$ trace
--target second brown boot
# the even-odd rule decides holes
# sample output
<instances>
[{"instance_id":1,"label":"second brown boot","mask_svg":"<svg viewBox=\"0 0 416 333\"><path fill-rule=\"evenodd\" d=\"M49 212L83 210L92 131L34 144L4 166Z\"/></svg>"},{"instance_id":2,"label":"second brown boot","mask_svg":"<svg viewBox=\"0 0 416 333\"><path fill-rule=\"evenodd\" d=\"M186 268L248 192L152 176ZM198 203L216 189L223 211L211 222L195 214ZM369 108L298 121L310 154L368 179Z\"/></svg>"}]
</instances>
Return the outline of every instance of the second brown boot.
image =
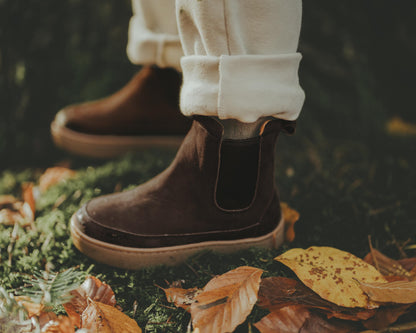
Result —
<instances>
[{"instance_id":1,"label":"second brown boot","mask_svg":"<svg viewBox=\"0 0 416 333\"><path fill-rule=\"evenodd\" d=\"M135 75L127 85L114 94L101 100L68 106L59 111L51 125L52 138L57 145L73 153L93 157L113 157L132 150L150 147L178 147L190 126L191 121L181 114L179 108L179 92L182 78L180 73L170 68L159 68L155 66L146 66L139 73Z\"/></svg>"},{"instance_id":2,"label":"second brown boot","mask_svg":"<svg viewBox=\"0 0 416 333\"><path fill-rule=\"evenodd\" d=\"M274 248L282 244L284 227L277 190L274 181L274 166L275 144L280 131L293 132L294 123L281 120L272 120L265 123L259 137L242 140L223 140L223 127L212 118L197 116L174 161L166 170L154 178L132 190L100 197L92 200L85 205L71 218L71 232L74 244L84 254L98 261L114 266L131 269L160 264L177 264L199 250L208 249L225 252L230 252L254 246Z\"/></svg>"}]
</instances>

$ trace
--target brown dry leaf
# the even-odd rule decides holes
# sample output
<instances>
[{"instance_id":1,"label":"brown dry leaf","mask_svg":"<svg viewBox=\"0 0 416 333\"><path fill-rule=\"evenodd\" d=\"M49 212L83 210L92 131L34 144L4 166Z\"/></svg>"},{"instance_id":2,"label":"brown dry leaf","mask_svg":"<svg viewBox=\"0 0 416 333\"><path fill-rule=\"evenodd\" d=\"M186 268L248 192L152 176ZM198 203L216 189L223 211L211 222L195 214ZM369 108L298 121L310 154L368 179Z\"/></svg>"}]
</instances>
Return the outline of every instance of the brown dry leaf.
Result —
<instances>
[{"instance_id":1,"label":"brown dry leaf","mask_svg":"<svg viewBox=\"0 0 416 333\"><path fill-rule=\"evenodd\" d=\"M63 167L51 167L53 168L48 168L41 176L39 180L39 187L42 192L46 191L48 188L58 183L66 180L75 176L76 172L70 169Z\"/></svg>"},{"instance_id":2,"label":"brown dry leaf","mask_svg":"<svg viewBox=\"0 0 416 333\"><path fill-rule=\"evenodd\" d=\"M41 327L41 333L74 333L75 331L74 326L72 322L69 317L63 316L58 316L58 317L54 319L49 321L43 325Z\"/></svg>"},{"instance_id":3,"label":"brown dry leaf","mask_svg":"<svg viewBox=\"0 0 416 333\"><path fill-rule=\"evenodd\" d=\"M377 312L374 317L362 322L363 325L368 329L382 329L389 326L397 321L398 318L407 312L408 308L412 305L407 304L403 305L384 307L380 308Z\"/></svg>"},{"instance_id":4,"label":"brown dry leaf","mask_svg":"<svg viewBox=\"0 0 416 333\"><path fill-rule=\"evenodd\" d=\"M9 195L2 195L0 198L0 224L9 225L13 225L18 224L23 227L30 225L34 219L34 215L28 203L21 202L13 196Z\"/></svg>"},{"instance_id":5,"label":"brown dry leaf","mask_svg":"<svg viewBox=\"0 0 416 333\"><path fill-rule=\"evenodd\" d=\"M383 276L373 267L350 253L329 247L311 247L305 250L298 248L290 250L275 258L293 270L302 282L323 298L340 306L347 307L378 308L378 305L369 301L367 296L361 289L356 281L365 282L386 282Z\"/></svg>"},{"instance_id":6,"label":"brown dry leaf","mask_svg":"<svg viewBox=\"0 0 416 333\"><path fill-rule=\"evenodd\" d=\"M343 321L335 320L327 320L318 315L314 313L310 313L312 314L306 319L304 324L298 333L352 333L359 332L355 328L353 323Z\"/></svg>"},{"instance_id":7,"label":"brown dry leaf","mask_svg":"<svg viewBox=\"0 0 416 333\"><path fill-rule=\"evenodd\" d=\"M51 312L42 312L38 317L38 321L41 328L47 324L50 321L56 320L58 317L55 313Z\"/></svg>"},{"instance_id":8,"label":"brown dry leaf","mask_svg":"<svg viewBox=\"0 0 416 333\"><path fill-rule=\"evenodd\" d=\"M38 303L34 303L29 297L25 296L15 296L15 300L19 303L25 308L28 313L28 317L38 316L41 314L44 309L43 305Z\"/></svg>"},{"instance_id":9,"label":"brown dry leaf","mask_svg":"<svg viewBox=\"0 0 416 333\"><path fill-rule=\"evenodd\" d=\"M389 303L408 304L416 302L416 281L398 281L383 283L365 283L360 281L360 286L372 301L385 303Z\"/></svg>"},{"instance_id":10,"label":"brown dry leaf","mask_svg":"<svg viewBox=\"0 0 416 333\"><path fill-rule=\"evenodd\" d=\"M405 269L410 272L411 271L415 270L416 266L416 257L412 257L414 258L406 258L398 260L398 261L402 266Z\"/></svg>"},{"instance_id":11,"label":"brown dry leaf","mask_svg":"<svg viewBox=\"0 0 416 333\"><path fill-rule=\"evenodd\" d=\"M275 311L264 317L258 322L253 325L262 333L273 333L277 332L282 333L298 333L304 324L307 318L309 318L310 314L309 310L305 307L298 305L294 305L290 306L287 306Z\"/></svg>"},{"instance_id":12,"label":"brown dry leaf","mask_svg":"<svg viewBox=\"0 0 416 333\"><path fill-rule=\"evenodd\" d=\"M88 306L83 312L81 318L82 323L81 327L86 329L90 332L105 333L141 333L141 328L137 325L136 321L130 318L122 312L112 306L98 302L90 301Z\"/></svg>"},{"instance_id":13,"label":"brown dry leaf","mask_svg":"<svg viewBox=\"0 0 416 333\"><path fill-rule=\"evenodd\" d=\"M414 124L408 123L404 121L399 117L394 117L388 121L386 126L387 128L388 133L392 135L401 135L403 136L416 135L416 124Z\"/></svg>"},{"instance_id":14,"label":"brown dry leaf","mask_svg":"<svg viewBox=\"0 0 416 333\"><path fill-rule=\"evenodd\" d=\"M164 290L166 297L169 302L174 303L176 307L180 307L186 310L190 310L190 306L195 302L195 298L202 292L202 290L197 288L186 289L178 288L171 288L165 289L161 288Z\"/></svg>"},{"instance_id":15,"label":"brown dry leaf","mask_svg":"<svg viewBox=\"0 0 416 333\"><path fill-rule=\"evenodd\" d=\"M76 289L70 292L73 297L69 302L63 305L68 315L77 327L81 327L81 315L88 305L88 299L112 306L115 306L116 302L114 293L111 287L105 283L102 282L98 279L96 277L90 276Z\"/></svg>"},{"instance_id":16,"label":"brown dry leaf","mask_svg":"<svg viewBox=\"0 0 416 333\"><path fill-rule=\"evenodd\" d=\"M377 250L372 248L372 251L365 256L363 260L368 263L374 266L380 273L386 277L391 276L404 278L409 279L411 275L399 262L386 256Z\"/></svg>"},{"instance_id":17,"label":"brown dry leaf","mask_svg":"<svg viewBox=\"0 0 416 333\"><path fill-rule=\"evenodd\" d=\"M300 215L297 211L293 209L286 203L282 202L281 205L282 213L284 218L285 228L285 242L292 242L295 238L294 224L298 221Z\"/></svg>"},{"instance_id":18,"label":"brown dry leaf","mask_svg":"<svg viewBox=\"0 0 416 333\"><path fill-rule=\"evenodd\" d=\"M237 326L243 322L250 313L257 300L257 296L263 271L260 269L246 266L242 266L228 272L220 276L215 277L204 287L203 292L198 295L195 302L191 306L191 313L193 326L199 329L201 333L210 332L214 332L218 333L225 332L232 332Z\"/></svg>"},{"instance_id":19,"label":"brown dry leaf","mask_svg":"<svg viewBox=\"0 0 416 333\"><path fill-rule=\"evenodd\" d=\"M323 299L317 294L300 282L293 279L282 277L268 277L270 278L263 279L260 286L258 300L258 305L267 309L272 312L286 306L299 305L306 306L304 307L319 309L326 314L329 319L333 317L346 320L357 321L369 319L371 317L376 313L374 309L350 308L338 306L335 304Z\"/></svg>"},{"instance_id":20,"label":"brown dry leaf","mask_svg":"<svg viewBox=\"0 0 416 333\"><path fill-rule=\"evenodd\" d=\"M5 208L9 208L10 209L14 203L18 202L18 199L11 195L0 195L0 210Z\"/></svg>"},{"instance_id":21,"label":"brown dry leaf","mask_svg":"<svg viewBox=\"0 0 416 333\"><path fill-rule=\"evenodd\" d=\"M22 193L23 201L26 202L29 206L32 212L33 216L35 216L36 211L36 207L35 200L33 192L34 184L30 182L31 183L26 183L22 184Z\"/></svg>"},{"instance_id":22,"label":"brown dry leaf","mask_svg":"<svg viewBox=\"0 0 416 333\"><path fill-rule=\"evenodd\" d=\"M8 209L3 209L1 210L0 211L0 224L6 225L9 226L15 225L16 223L22 225L26 225L26 223L24 217L20 214L22 213L18 212Z\"/></svg>"}]
</instances>

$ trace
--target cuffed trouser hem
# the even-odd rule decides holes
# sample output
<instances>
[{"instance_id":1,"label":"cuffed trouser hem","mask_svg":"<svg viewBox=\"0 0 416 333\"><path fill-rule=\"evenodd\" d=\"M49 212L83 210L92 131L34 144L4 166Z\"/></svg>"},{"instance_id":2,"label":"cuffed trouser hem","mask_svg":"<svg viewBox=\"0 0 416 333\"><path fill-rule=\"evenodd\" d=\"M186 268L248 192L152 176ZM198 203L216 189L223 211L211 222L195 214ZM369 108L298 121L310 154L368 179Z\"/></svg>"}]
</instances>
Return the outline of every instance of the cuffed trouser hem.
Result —
<instances>
[{"instance_id":1,"label":"cuffed trouser hem","mask_svg":"<svg viewBox=\"0 0 416 333\"><path fill-rule=\"evenodd\" d=\"M163 68L166 67L172 67L180 71L180 59L183 55L183 51L181 45L178 35L171 35L151 32L142 28L140 24L135 24L133 17L130 22L129 35L129 41L127 47L127 54L131 62L135 64L146 65L156 65Z\"/></svg>"},{"instance_id":2,"label":"cuffed trouser hem","mask_svg":"<svg viewBox=\"0 0 416 333\"><path fill-rule=\"evenodd\" d=\"M272 116L280 119L291 120L297 119L303 105L305 94L299 84L298 75L298 69L301 56L298 52L291 54L269 55L224 55L219 57L202 55L194 55L182 57L181 62L184 80L181 92L181 109L183 114L188 116L194 114L219 117L221 119L236 119L242 122L253 122L262 117Z\"/></svg>"},{"instance_id":3,"label":"cuffed trouser hem","mask_svg":"<svg viewBox=\"0 0 416 333\"><path fill-rule=\"evenodd\" d=\"M172 67L180 71L180 59L183 55L183 51L178 33L175 11L175 0L132 0L132 5L134 14L130 21L127 51L128 56L131 62L140 65L156 65L160 67Z\"/></svg>"}]
</instances>

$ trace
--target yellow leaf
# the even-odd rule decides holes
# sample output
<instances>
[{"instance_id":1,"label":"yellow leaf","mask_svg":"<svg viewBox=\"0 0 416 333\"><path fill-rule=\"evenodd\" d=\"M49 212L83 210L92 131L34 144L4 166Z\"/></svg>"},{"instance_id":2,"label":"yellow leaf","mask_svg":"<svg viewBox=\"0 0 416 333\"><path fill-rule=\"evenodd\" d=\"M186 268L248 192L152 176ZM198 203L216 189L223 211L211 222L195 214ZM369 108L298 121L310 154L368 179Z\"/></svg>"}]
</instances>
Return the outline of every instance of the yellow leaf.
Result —
<instances>
[{"instance_id":1,"label":"yellow leaf","mask_svg":"<svg viewBox=\"0 0 416 333\"><path fill-rule=\"evenodd\" d=\"M242 266L228 272L220 276L213 278L204 288L202 293L197 296L196 301L191 307L191 314L194 327L199 329L200 333L209 333L213 332L217 333L228 332L232 332L239 325L244 322L246 318L250 313L257 300L257 296L263 271L256 268L246 266Z\"/></svg>"},{"instance_id":2,"label":"yellow leaf","mask_svg":"<svg viewBox=\"0 0 416 333\"><path fill-rule=\"evenodd\" d=\"M141 330L135 321L111 305L107 305L99 302L90 301L89 306L82 312L82 328L86 328L89 332L106 333L141 333Z\"/></svg>"},{"instance_id":3,"label":"yellow leaf","mask_svg":"<svg viewBox=\"0 0 416 333\"><path fill-rule=\"evenodd\" d=\"M395 117L391 119L390 119L387 124L387 130L389 134L396 135L408 136L411 135L416 135L416 124L407 123L403 121L400 117Z\"/></svg>"},{"instance_id":4,"label":"yellow leaf","mask_svg":"<svg viewBox=\"0 0 416 333\"><path fill-rule=\"evenodd\" d=\"M285 228L285 241L289 243L292 242L295 238L294 224L298 221L300 215L297 211L293 209L286 203L282 202L281 205L282 213L284 218Z\"/></svg>"},{"instance_id":5,"label":"yellow leaf","mask_svg":"<svg viewBox=\"0 0 416 333\"><path fill-rule=\"evenodd\" d=\"M379 305L369 301L367 296L361 289L357 281L364 282L387 282L383 276L376 269L359 258L349 253L330 247L311 247L306 250L298 248L290 250L274 259L279 261L292 269L303 283L323 298L340 306L349 307L375 308Z\"/></svg>"}]
</instances>

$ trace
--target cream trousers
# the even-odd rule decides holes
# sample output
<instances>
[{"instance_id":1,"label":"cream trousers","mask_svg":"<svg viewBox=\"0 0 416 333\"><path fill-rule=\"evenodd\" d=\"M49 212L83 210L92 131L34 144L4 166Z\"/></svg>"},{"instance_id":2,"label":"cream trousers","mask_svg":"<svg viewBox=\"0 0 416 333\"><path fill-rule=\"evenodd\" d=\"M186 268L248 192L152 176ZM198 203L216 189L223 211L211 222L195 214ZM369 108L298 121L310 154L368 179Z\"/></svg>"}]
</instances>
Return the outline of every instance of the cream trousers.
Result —
<instances>
[{"instance_id":1,"label":"cream trousers","mask_svg":"<svg viewBox=\"0 0 416 333\"><path fill-rule=\"evenodd\" d=\"M134 14L130 22L127 52L130 60L134 63L142 65L154 64L161 67L173 67L183 72L183 82L180 99L182 113L186 115L196 114L219 117L221 119L236 119L242 122L254 122L260 118L269 116L289 120L296 120L301 110L305 96L298 79L298 69L301 56L297 51L301 23L302 7L301 0L176 0L176 5L174 0L132 0Z\"/></svg>"}]
</instances>

